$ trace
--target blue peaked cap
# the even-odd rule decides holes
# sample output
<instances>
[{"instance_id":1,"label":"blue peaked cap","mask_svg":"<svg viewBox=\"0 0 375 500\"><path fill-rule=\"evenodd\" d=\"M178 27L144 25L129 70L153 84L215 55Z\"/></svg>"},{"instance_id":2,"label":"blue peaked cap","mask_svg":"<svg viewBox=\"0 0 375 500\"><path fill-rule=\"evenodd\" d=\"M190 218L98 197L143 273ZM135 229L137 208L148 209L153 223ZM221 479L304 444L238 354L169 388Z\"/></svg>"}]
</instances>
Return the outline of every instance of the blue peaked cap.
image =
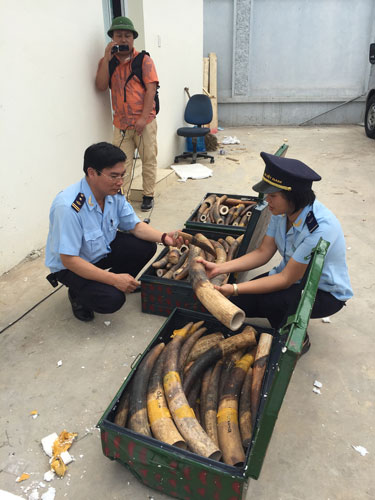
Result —
<instances>
[{"instance_id":1,"label":"blue peaked cap","mask_svg":"<svg viewBox=\"0 0 375 500\"><path fill-rule=\"evenodd\" d=\"M265 163L265 168L262 180L253 186L253 191L264 193L272 193L283 190L287 191L306 190L311 189L312 182L321 180L321 176L301 161L295 159L282 157L267 153L261 151L260 155Z\"/></svg>"}]
</instances>

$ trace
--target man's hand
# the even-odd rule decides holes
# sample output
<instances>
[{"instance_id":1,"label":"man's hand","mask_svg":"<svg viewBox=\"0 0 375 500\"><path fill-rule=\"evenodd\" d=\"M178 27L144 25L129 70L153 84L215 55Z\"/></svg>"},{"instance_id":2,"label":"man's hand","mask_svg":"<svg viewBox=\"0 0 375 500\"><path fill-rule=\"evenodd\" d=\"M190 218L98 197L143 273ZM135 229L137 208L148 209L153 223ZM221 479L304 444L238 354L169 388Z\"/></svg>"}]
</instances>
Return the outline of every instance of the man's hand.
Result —
<instances>
[{"instance_id":1,"label":"man's hand","mask_svg":"<svg viewBox=\"0 0 375 500\"><path fill-rule=\"evenodd\" d=\"M107 63L111 60L112 56L111 52L112 48L116 45L118 45L116 42L112 41L110 42L109 42L105 49L104 56L103 60Z\"/></svg>"},{"instance_id":2,"label":"man's hand","mask_svg":"<svg viewBox=\"0 0 375 500\"><path fill-rule=\"evenodd\" d=\"M168 233L167 234L165 238L165 244L169 246L173 246L179 248L184 244L189 245L188 241L185 242L181 236L180 237L177 231L172 231Z\"/></svg>"},{"instance_id":3,"label":"man's hand","mask_svg":"<svg viewBox=\"0 0 375 500\"><path fill-rule=\"evenodd\" d=\"M138 135L141 136L146 125L146 119L141 117L139 117L137 121L135 123L135 130Z\"/></svg>"},{"instance_id":4,"label":"man's hand","mask_svg":"<svg viewBox=\"0 0 375 500\"><path fill-rule=\"evenodd\" d=\"M125 293L130 293L134 291L140 284L140 282L138 281L129 274L123 273L125 274L118 274L112 273L113 275L113 286L114 286L121 291Z\"/></svg>"}]
</instances>

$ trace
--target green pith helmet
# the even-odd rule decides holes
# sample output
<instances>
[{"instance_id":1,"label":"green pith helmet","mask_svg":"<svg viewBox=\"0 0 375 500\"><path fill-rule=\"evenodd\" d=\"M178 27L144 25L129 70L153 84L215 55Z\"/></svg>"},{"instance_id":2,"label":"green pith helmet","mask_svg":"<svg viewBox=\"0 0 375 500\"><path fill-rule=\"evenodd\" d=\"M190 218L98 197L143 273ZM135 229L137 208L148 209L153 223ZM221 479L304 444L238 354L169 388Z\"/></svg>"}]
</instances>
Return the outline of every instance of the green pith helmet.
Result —
<instances>
[{"instance_id":1,"label":"green pith helmet","mask_svg":"<svg viewBox=\"0 0 375 500\"><path fill-rule=\"evenodd\" d=\"M127 30L132 31L134 35L134 39L138 38L138 33L134 28L133 22L128 18L126 17L120 16L113 19L112 24L110 28L107 32L108 36L112 38L113 32L115 30Z\"/></svg>"}]
</instances>

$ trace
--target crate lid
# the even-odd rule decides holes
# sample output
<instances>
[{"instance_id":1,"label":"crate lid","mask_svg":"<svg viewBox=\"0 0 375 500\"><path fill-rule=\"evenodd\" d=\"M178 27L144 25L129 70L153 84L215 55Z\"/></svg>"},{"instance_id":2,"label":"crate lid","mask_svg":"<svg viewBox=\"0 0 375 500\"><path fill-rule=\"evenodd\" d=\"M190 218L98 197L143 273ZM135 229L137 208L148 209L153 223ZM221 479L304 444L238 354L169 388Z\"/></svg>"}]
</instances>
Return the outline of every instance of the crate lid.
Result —
<instances>
[{"instance_id":1,"label":"crate lid","mask_svg":"<svg viewBox=\"0 0 375 500\"><path fill-rule=\"evenodd\" d=\"M259 416L247 459L247 466L244 472L245 477L258 478L261 470L265 455L276 421L281 406L298 357L300 353L316 295L325 257L330 244L321 238L316 246L306 274L306 280L300 301L295 314L289 316L284 326L279 330L280 338L286 338L285 342L280 343L280 352L273 348L275 363L270 358L269 370L273 371L267 382L267 376L264 382L263 398L258 411Z\"/></svg>"}]
</instances>

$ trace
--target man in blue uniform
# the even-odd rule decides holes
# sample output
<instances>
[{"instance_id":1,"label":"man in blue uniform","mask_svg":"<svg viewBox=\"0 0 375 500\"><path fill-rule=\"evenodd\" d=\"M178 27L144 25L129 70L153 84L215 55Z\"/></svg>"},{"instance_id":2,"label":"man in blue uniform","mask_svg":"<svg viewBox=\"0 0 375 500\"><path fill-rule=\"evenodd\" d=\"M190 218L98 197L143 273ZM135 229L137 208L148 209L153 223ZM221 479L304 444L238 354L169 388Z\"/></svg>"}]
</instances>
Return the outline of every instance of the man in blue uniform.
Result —
<instances>
[{"instance_id":1,"label":"man in blue uniform","mask_svg":"<svg viewBox=\"0 0 375 500\"><path fill-rule=\"evenodd\" d=\"M301 281L309 263L312 251L321 237L330 243L325 260L311 317L316 318L328 316L338 312L353 295L346 263L346 247L343 232L338 220L323 204L316 200L312 187L312 182L322 180L318 174L299 160L280 157L266 153L260 153L265 163L265 169L262 180L253 187L255 191L266 194L269 209L272 215L267 232L259 248L237 259L218 265L203 260L209 279L219 274L246 271L260 267L269 262L278 250L283 260L270 271L247 282L227 284L217 288L237 305L245 311L247 317L263 317L268 319L272 327L279 328L285 321L288 315L296 310L301 294ZM304 352L308 350L310 343L308 336L305 341Z\"/></svg>"},{"instance_id":2,"label":"man in blue uniform","mask_svg":"<svg viewBox=\"0 0 375 500\"><path fill-rule=\"evenodd\" d=\"M162 233L139 219L121 191L125 170L126 157L121 149L106 142L102 142L85 149L83 170L86 176L58 194L52 204L50 212L50 224L46 250L46 264L52 272L47 278L55 287L59 281L68 287L68 295L75 317L83 321L91 321L94 317L94 311L101 313L112 313L121 308L126 299L125 294L139 290L139 283L135 278L140 271L156 252L156 242L161 242L165 245L175 245L179 243L174 239L174 232Z\"/></svg>"}]
</instances>

